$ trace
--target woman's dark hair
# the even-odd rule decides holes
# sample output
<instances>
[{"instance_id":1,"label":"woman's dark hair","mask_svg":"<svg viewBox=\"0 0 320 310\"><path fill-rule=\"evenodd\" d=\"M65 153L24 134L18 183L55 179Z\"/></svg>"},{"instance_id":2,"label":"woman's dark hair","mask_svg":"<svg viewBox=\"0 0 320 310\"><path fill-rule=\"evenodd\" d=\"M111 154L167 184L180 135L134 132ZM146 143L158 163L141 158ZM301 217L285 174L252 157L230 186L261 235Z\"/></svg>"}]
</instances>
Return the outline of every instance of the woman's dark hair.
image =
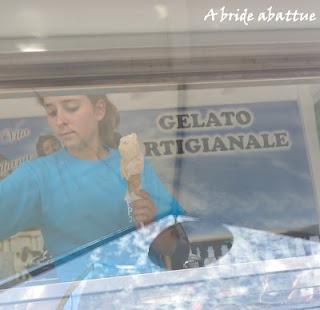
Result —
<instances>
[{"instance_id":1,"label":"woman's dark hair","mask_svg":"<svg viewBox=\"0 0 320 310\"><path fill-rule=\"evenodd\" d=\"M99 132L100 138L102 143L107 145L113 148L118 148L121 136L116 130L119 124L120 119L118 111L114 104L112 104L110 100L104 95L86 95L94 105L101 100L105 103L106 107L106 111L105 116L99 123Z\"/></svg>"}]
</instances>

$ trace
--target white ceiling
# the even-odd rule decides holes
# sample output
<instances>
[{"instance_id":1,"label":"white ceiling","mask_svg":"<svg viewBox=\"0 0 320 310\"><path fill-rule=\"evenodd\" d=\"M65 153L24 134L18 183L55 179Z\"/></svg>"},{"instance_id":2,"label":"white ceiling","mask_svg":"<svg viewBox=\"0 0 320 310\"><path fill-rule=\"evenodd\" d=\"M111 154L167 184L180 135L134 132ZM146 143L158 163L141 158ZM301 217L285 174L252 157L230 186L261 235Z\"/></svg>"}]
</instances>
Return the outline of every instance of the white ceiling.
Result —
<instances>
[{"instance_id":1,"label":"white ceiling","mask_svg":"<svg viewBox=\"0 0 320 310\"><path fill-rule=\"evenodd\" d=\"M26 1L18 0L0 1L0 38L32 37L41 38L56 36L105 34L116 33L139 33L162 32L192 31L254 30L293 29L320 28L320 0L308 0L304 1L292 0L223 0L129 0L120 0L116 1L108 0L70 0L66 1L58 0L30 0ZM210 21L204 22L203 19L210 8L218 9L225 5L228 11L235 12L238 8L242 10L246 8L256 14L267 9L271 4L275 11L297 10L317 14L318 19L314 22L294 23L262 23L252 22L248 27L240 23L217 23Z\"/></svg>"}]
</instances>

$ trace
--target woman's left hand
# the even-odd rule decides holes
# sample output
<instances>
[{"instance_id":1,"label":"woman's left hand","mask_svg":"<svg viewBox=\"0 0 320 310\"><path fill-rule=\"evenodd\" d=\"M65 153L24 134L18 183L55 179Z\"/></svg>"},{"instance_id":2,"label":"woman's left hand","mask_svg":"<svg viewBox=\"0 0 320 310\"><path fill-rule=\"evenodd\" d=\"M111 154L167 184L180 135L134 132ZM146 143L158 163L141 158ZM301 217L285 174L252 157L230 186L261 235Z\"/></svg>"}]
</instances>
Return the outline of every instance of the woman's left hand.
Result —
<instances>
[{"instance_id":1,"label":"woman's left hand","mask_svg":"<svg viewBox=\"0 0 320 310\"><path fill-rule=\"evenodd\" d=\"M148 193L142 190L138 190L140 191L135 192L135 194L142 198L137 200L133 202L132 201L132 205L134 221L137 227L141 227L141 224L150 224L154 219L156 215L156 208Z\"/></svg>"}]
</instances>

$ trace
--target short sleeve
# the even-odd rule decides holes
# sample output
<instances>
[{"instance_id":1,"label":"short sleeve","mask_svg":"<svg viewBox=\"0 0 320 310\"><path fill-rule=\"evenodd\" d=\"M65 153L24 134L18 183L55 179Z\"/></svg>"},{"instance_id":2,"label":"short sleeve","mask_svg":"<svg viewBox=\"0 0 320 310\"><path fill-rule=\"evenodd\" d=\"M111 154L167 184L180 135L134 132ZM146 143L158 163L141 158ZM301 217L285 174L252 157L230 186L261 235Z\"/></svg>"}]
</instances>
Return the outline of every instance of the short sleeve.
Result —
<instances>
[{"instance_id":1,"label":"short sleeve","mask_svg":"<svg viewBox=\"0 0 320 310\"><path fill-rule=\"evenodd\" d=\"M40 191L36 176L30 166L26 163L22 163L15 171L0 182L0 239L5 239L14 234L20 231L26 230L32 228L40 227Z\"/></svg>"},{"instance_id":2,"label":"short sleeve","mask_svg":"<svg viewBox=\"0 0 320 310\"><path fill-rule=\"evenodd\" d=\"M148 161L146 159L145 163L144 170L142 178L142 189L148 193L154 202L157 209L157 219L161 218L167 215L182 215L186 213L172 194L170 194Z\"/></svg>"}]
</instances>

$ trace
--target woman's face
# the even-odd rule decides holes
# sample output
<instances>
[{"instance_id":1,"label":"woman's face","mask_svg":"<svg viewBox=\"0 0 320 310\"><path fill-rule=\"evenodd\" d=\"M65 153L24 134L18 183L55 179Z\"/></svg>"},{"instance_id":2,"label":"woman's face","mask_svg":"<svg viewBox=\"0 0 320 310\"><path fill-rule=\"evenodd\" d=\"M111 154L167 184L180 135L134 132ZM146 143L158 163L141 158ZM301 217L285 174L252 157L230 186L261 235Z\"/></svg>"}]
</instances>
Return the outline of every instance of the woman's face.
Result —
<instances>
[{"instance_id":1,"label":"woman's face","mask_svg":"<svg viewBox=\"0 0 320 310\"><path fill-rule=\"evenodd\" d=\"M47 113L48 123L57 137L60 139L64 146L70 149L78 149L91 147L95 147L99 140L99 134L98 123L104 116L105 110L93 105L88 97L83 95L78 96L49 96L44 98L44 102L43 104Z\"/></svg>"}]
</instances>

